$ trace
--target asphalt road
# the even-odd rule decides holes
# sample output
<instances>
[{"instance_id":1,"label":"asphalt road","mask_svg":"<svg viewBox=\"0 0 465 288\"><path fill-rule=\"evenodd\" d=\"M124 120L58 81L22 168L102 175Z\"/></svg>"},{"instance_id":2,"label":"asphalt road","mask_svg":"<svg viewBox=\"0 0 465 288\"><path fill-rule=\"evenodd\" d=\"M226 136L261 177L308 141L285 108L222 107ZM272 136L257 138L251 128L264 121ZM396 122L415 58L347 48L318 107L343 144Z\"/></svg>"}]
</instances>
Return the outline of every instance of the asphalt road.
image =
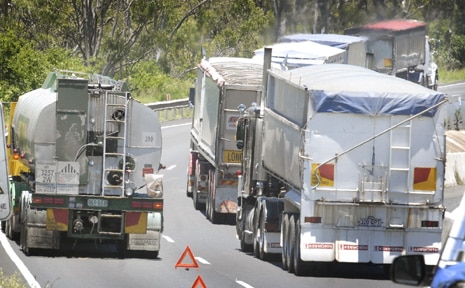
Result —
<instances>
[{"instance_id":1,"label":"asphalt road","mask_svg":"<svg viewBox=\"0 0 465 288\"><path fill-rule=\"evenodd\" d=\"M19 249L18 242L7 241L31 273L40 287L179 287L192 287L199 276L207 287L285 287L290 285L294 287L326 287L331 286L390 287L394 285L388 280L380 267L363 265L330 266L322 268L318 276L298 277L281 269L279 258L274 262L263 262L239 250L239 241L235 239L235 225L212 225L201 212L194 210L191 199L186 197L185 189L189 142L189 120L182 123L172 122L170 127L163 129L164 147L162 161L168 168L164 170L165 212L165 229L159 259L132 258L119 260L114 246L107 244L103 245L96 243L79 243L75 251L66 255L47 251L27 257ZM184 251L189 246L200 268L187 270L174 267ZM7 261L2 249L0 252L1 266L6 267L5 272L14 270L14 266ZM190 262L190 258L185 258L185 262Z\"/></svg>"},{"instance_id":2,"label":"asphalt road","mask_svg":"<svg viewBox=\"0 0 465 288\"><path fill-rule=\"evenodd\" d=\"M27 257L19 249L18 243L5 239L10 247L0 247L0 266L7 276L19 270L5 253L5 249L13 251L33 277L24 279L32 285L41 287L192 287L197 279L201 278L206 287L386 287L405 287L391 283L381 267L368 265L329 265L320 269L317 274L300 278L281 269L280 261L264 262L240 251L239 242L235 236L235 227L231 225L212 225L201 212L194 210L191 199L185 196L186 178L189 144L189 120L168 122L163 131L164 147L162 161L168 169L161 171L164 175L165 215L165 229L159 259L151 259L142 257L122 259L118 258L115 247L109 244L89 243L78 243L76 250L69 254L51 253L47 251ZM190 248L200 268L188 269L174 268L186 247ZM463 186L447 188L445 204L448 210L453 210L459 202L464 190ZM455 87L449 89L460 89L460 94L463 89Z\"/></svg>"}]
</instances>

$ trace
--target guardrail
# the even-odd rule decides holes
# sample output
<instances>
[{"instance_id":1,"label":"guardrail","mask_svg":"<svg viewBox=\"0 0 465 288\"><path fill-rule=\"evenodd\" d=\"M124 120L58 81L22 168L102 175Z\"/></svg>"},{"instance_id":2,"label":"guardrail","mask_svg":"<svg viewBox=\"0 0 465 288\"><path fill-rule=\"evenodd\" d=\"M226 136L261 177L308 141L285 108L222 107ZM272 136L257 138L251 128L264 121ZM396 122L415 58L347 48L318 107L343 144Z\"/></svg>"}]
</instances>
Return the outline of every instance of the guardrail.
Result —
<instances>
[{"instance_id":1,"label":"guardrail","mask_svg":"<svg viewBox=\"0 0 465 288\"><path fill-rule=\"evenodd\" d=\"M190 118L192 114L192 110L188 98L184 99L167 101L163 101L152 103L145 104L146 106L159 113L160 121L166 121L178 119Z\"/></svg>"}]
</instances>

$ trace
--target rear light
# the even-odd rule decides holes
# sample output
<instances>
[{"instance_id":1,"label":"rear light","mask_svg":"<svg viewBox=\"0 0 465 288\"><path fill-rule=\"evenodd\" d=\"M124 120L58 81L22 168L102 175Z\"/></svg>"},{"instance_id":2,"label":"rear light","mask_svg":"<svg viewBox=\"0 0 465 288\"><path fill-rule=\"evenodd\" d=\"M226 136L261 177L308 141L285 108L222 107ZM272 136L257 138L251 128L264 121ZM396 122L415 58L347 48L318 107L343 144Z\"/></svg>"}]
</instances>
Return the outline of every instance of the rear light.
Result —
<instances>
[{"instance_id":1,"label":"rear light","mask_svg":"<svg viewBox=\"0 0 465 288\"><path fill-rule=\"evenodd\" d=\"M65 203L65 199L63 198L45 197L33 197L32 202L33 204L37 204L56 205L64 205Z\"/></svg>"},{"instance_id":2,"label":"rear light","mask_svg":"<svg viewBox=\"0 0 465 288\"><path fill-rule=\"evenodd\" d=\"M305 223L310 223L317 224L321 223L321 217L305 217L304 220Z\"/></svg>"},{"instance_id":3,"label":"rear light","mask_svg":"<svg viewBox=\"0 0 465 288\"><path fill-rule=\"evenodd\" d=\"M138 209L154 209L159 210L163 208L163 203L161 202L155 202L137 201L132 201L131 204L131 208Z\"/></svg>"},{"instance_id":4,"label":"rear light","mask_svg":"<svg viewBox=\"0 0 465 288\"><path fill-rule=\"evenodd\" d=\"M17 160L21 157L20 156L17 149L14 149L13 152L13 159Z\"/></svg>"},{"instance_id":5,"label":"rear light","mask_svg":"<svg viewBox=\"0 0 465 288\"><path fill-rule=\"evenodd\" d=\"M424 220L422 221L421 222L421 227L439 227L439 223L438 221Z\"/></svg>"},{"instance_id":6,"label":"rear light","mask_svg":"<svg viewBox=\"0 0 465 288\"><path fill-rule=\"evenodd\" d=\"M41 204L43 203L43 199L39 197L34 198L32 199L32 203L37 204Z\"/></svg>"}]
</instances>

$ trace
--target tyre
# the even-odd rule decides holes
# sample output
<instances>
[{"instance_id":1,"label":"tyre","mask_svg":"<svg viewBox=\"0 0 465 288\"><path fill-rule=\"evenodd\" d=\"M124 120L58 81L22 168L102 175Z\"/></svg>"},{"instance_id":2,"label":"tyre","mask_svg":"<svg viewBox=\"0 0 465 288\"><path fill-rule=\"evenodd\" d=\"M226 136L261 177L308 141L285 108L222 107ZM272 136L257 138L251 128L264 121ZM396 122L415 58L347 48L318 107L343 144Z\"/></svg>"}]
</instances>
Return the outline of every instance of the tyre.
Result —
<instances>
[{"instance_id":1,"label":"tyre","mask_svg":"<svg viewBox=\"0 0 465 288\"><path fill-rule=\"evenodd\" d=\"M283 214L282 224L281 229L281 234L283 243L282 244L282 251L281 255L282 263L282 269L287 271L288 267L287 257L288 233L289 223L289 219L287 214Z\"/></svg>"},{"instance_id":2,"label":"tyre","mask_svg":"<svg viewBox=\"0 0 465 288\"><path fill-rule=\"evenodd\" d=\"M215 179L215 173L213 169L212 168L209 172L208 188L207 205L208 208L207 211L208 216L212 224L221 224L222 222L222 214L215 211L215 184L216 186Z\"/></svg>"},{"instance_id":3,"label":"tyre","mask_svg":"<svg viewBox=\"0 0 465 288\"><path fill-rule=\"evenodd\" d=\"M30 250L28 244L28 240L27 242L28 236L27 221L28 221L27 217L27 213L25 213L25 217L22 217L22 221L20 237L20 247L23 252L26 256L29 256L30 254Z\"/></svg>"},{"instance_id":4,"label":"tyre","mask_svg":"<svg viewBox=\"0 0 465 288\"><path fill-rule=\"evenodd\" d=\"M303 261L301 260L300 247L300 219L296 219L295 230L295 236L294 253L293 260L294 258L294 264L293 262L294 269L294 273L296 276L300 276L304 275L305 266Z\"/></svg>"},{"instance_id":5,"label":"tyre","mask_svg":"<svg viewBox=\"0 0 465 288\"><path fill-rule=\"evenodd\" d=\"M188 181L188 182L186 186L186 197L192 198L193 196L193 195L192 191L193 187L191 187L191 192L189 192L187 187L189 184L189 180ZM188 174L187 178L189 179L189 176Z\"/></svg>"},{"instance_id":6,"label":"tyre","mask_svg":"<svg viewBox=\"0 0 465 288\"><path fill-rule=\"evenodd\" d=\"M264 261L268 261L270 257L269 257L268 253L265 252L265 233L266 211L267 210L263 209L260 215L259 230L259 258Z\"/></svg>"},{"instance_id":7,"label":"tyre","mask_svg":"<svg viewBox=\"0 0 465 288\"><path fill-rule=\"evenodd\" d=\"M123 240L118 241L116 244L116 248L119 258L123 259L127 257L128 257L128 251L127 246L128 236L126 235Z\"/></svg>"},{"instance_id":8,"label":"tyre","mask_svg":"<svg viewBox=\"0 0 465 288\"><path fill-rule=\"evenodd\" d=\"M260 247L258 239L259 239L259 230L258 223L256 223L260 220L256 219L259 217L254 217L253 224L253 253L256 258L260 258Z\"/></svg>"},{"instance_id":9,"label":"tyre","mask_svg":"<svg viewBox=\"0 0 465 288\"><path fill-rule=\"evenodd\" d=\"M288 272L293 273L294 273L294 252L295 246L294 248L295 242L295 217L296 216L292 215L289 220L288 239L287 244L287 250L286 257L287 255Z\"/></svg>"},{"instance_id":10,"label":"tyre","mask_svg":"<svg viewBox=\"0 0 465 288\"><path fill-rule=\"evenodd\" d=\"M247 244L245 241L245 233L243 232L241 232L241 236L240 243L241 251L248 253L253 251L253 245L251 244Z\"/></svg>"}]
</instances>

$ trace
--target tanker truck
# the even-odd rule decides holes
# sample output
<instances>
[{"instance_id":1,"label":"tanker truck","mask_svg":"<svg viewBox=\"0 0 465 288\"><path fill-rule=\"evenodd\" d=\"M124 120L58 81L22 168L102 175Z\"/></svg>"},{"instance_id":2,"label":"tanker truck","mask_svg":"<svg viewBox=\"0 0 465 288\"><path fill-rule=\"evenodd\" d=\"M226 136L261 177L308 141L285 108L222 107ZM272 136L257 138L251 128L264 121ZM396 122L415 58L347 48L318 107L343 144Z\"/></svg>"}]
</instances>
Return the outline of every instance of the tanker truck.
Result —
<instances>
[{"instance_id":1,"label":"tanker truck","mask_svg":"<svg viewBox=\"0 0 465 288\"><path fill-rule=\"evenodd\" d=\"M257 258L265 259L274 254L281 254L283 268L298 275L314 271L318 264L332 262L390 264L394 257L404 254L424 254L427 265L435 265L439 256L443 214L445 151L444 123L446 95L405 80L379 73L362 67L345 64L333 64L308 66L286 71L271 68L271 49L266 48L264 64L264 92L259 102L240 106L241 117L237 121L236 146L243 151L241 174L238 178L238 207L236 217L236 232L242 251L252 251Z\"/></svg>"},{"instance_id":2,"label":"tanker truck","mask_svg":"<svg viewBox=\"0 0 465 288\"><path fill-rule=\"evenodd\" d=\"M156 113L131 97L126 83L96 74L89 74L66 71L54 71L49 74L41 88L22 95L10 111L11 118L8 136L10 185L14 201L14 214L6 224L9 237L19 234L21 250L27 255L36 249L66 249L66 242L74 242L72 247L87 240L92 240L96 243L114 242L120 254L143 252L150 257L158 257L163 226L163 176L158 174L162 148L161 127Z\"/></svg>"}]
</instances>

